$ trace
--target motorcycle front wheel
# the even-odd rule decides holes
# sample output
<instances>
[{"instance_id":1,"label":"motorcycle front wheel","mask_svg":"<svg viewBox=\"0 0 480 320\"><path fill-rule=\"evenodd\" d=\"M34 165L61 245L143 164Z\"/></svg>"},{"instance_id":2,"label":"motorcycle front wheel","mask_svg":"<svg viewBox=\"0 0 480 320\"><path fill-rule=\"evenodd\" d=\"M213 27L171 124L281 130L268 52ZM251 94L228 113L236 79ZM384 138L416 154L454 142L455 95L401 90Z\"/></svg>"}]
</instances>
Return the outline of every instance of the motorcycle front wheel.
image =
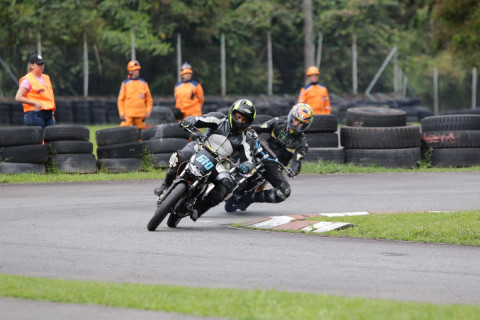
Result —
<instances>
[{"instance_id":1,"label":"motorcycle front wheel","mask_svg":"<svg viewBox=\"0 0 480 320\"><path fill-rule=\"evenodd\" d=\"M175 228L178 224L182 218L177 215L177 214L172 213L168 218L167 222L167 226L171 228Z\"/></svg>"},{"instance_id":2,"label":"motorcycle front wheel","mask_svg":"<svg viewBox=\"0 0 480 320\"><path fill-rule=\"evenodd\" d=\"M169 212L169 211L180 199L185 191L187 187L184 183L179 183L171 192L167 194L165 199L162 202L155 212L154 216L152 217L147 226L148 231L155 231L156 229L165 218Z\"/></svg>"}]
</instances>

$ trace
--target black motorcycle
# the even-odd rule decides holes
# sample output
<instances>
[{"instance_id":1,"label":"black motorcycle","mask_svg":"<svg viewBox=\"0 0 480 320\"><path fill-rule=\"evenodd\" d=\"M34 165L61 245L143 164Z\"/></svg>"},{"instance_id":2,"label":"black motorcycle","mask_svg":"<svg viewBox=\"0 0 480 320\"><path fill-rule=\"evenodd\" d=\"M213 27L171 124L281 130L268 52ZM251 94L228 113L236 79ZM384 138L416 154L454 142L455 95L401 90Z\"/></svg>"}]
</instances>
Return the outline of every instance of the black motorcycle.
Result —
<instances>
[{"instance_id":1,"label":"black motorcycle","mask_svg":"<svg viewBox=\"0 0 480 320\"><path fill-rule=\"evenodd\" d=\"M237 186L234 190L232 196L225 201L225 210L228 212L234 212L239 209L237 205L242 197L248 193L255 191L262 190L268 182L264 175L265 170L264 165L267 161L275 163L286 172L289 176L293 176L293 173L291 169L286 167L280 162L278 160L275 154L268 146L267 142L263 139L253 130L248 130L247 134L253 139L252 146L252 151L255 161L255 170L248 174L237 174L236 177Z\"/></svg>"},{"instance_id":2,"label":"black motorcycle","mask_svg":"<svg viewBox=\"0 0 480 320\"><path fill-rule=\"evenodd\" d=\"M209 180L210 175L214 170L218 163L229 162L231 166L230 172L235 175L239 166L228 158L232 152L232 147L228 139L224 136L215 134L207 136L194 127L183 128L190 132L196 140L196 148L197 152L191 157L189 161L180 165L179 169L180 173L169 188L165 192L157 201L157 209L146 227L150 231L155 231L168 214L170 214L167 223L168 227L175 228L181 220L189 215L188 213L194 207L197 200L202 198L214 186Z\"/></svg>"}]
</instances>

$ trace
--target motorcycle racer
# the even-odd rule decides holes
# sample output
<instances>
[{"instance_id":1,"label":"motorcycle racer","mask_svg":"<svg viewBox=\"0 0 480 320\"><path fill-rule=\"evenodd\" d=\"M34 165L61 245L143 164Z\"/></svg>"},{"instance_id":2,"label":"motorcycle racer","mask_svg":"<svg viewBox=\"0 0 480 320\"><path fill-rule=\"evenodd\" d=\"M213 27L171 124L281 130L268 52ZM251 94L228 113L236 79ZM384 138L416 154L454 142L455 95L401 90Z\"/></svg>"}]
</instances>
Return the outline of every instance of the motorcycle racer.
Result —
<instances>
[{"instance_id":1,"label":"motorcycle racer","mask_svg":"<svg viewBox=\"0 0 480 320\"><path fill-rule=\"evenodd\" d=\"M305 136L303 132L309 128L313 120L313 110L308 104L300 103L293 106L288 115L287 120L276 117L260 125L255 125L251 127L258 133L269 133L270 137L267 140L268 145L272 151L276 154L278 159L283 165L287 166L291 159L291 170L288 175L293 177L299 174L301 169L301 160L306 154L308 150L308 145ZM279 203L287 199L291 193L290 185L278 165L267 161L265 164L265 177L273 188L271 189L248 193L241 198L237 204L237 208L243 211L247 209L252 203L257 202Z\"/></svg>"},{"instance_id":2,"label":"motorcycle racer","mask_svg":"<svg viewBox=\"0 0 480 320\"><path fill-rule=\"evenodd\" d=\"M233 103L230 108L227 116L221 113L216 112L202 115L203 116L188 116L180 122L180 126L185 127L194 126L198 128L208 128L207 136L216 135L220 135L225 137L231 145L230 156L238 153L241 161L240 169L246 172L250 171L254 168L249 144L246 137L245 132L254 121L256 114L256 110L254 105L250 100L244 99L240 99ZM208 210L221 202L235 187L235 181L229 172L220 164L215 169L215 171L210 178L215 186L204 198L199 200L190 214L192 220L195 221ZM196 144L193 140L184 147L184 148L173 153L169 162L169 167L162 185L154 190L154 194L161 197L164 192L173 182L181 164L189 160L191 156L197 152L195 149Z\"/></svg>"}]
</instances>

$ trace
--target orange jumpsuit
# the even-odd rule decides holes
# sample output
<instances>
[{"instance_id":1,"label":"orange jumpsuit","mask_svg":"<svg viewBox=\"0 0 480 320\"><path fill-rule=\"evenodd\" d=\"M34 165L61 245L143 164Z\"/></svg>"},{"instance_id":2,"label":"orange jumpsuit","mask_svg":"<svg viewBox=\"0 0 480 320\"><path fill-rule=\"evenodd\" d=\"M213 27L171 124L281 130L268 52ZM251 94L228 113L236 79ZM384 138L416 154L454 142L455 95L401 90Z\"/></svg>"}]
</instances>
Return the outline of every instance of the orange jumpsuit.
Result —
<instances>
[{"instance_id":1,"label":"orange jumpsuit","mask_svg":"<svg viewBox=\"0 0 480 320\"><path fill-rule=\"evenodd\" d=\"M186 82L178 82L175 87L174 92L176 102L175 107L179 109L182 113L184 118L188 116L202 116L202 106L204 102L204 93L202 85L195 81L191 80Z\"/></svg>"},{"instance_id":2,"label":"orange jumpsuit","mask_svg":"<svg viewBox=\"0 0 480 320\"><path fill-rule=\"evenodd\" d=\"M326 87L317 83L315 84L309 84L305 86L301 89L300 94L298 99L298 103L305 103L312 107L314 114L331 114L331 109L330 102L328 92Z\"/></svg>"},{"instance_id":3,"label":"orange jumpsuit","mask_svg":"<svg viewBox=\"0 0 480 320\"><path fill-rule=\"evenodd\" d=\"M120 90L117 103L120 117L124 118L121 123L121 126L135 126L139 129L145 129L145 120L147 112L151 113L153 105L152 97L147 82L142 78L137 79L127 79L123 81Z\"/></svg>"}]
</instances>

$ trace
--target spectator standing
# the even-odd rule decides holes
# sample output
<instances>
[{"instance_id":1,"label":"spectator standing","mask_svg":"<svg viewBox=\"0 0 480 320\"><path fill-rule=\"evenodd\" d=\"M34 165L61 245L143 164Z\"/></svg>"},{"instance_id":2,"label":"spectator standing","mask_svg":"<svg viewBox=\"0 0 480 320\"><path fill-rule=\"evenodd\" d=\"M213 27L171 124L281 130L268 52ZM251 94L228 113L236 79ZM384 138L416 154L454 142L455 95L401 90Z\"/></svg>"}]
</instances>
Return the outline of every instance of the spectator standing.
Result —
<instances>
[{"instance_id":1,"label":"spectator standing","mask_svg":"<svg viewBox=\"0 0 480 320\"><path fill-rule=\"evenodd\" d=\"M204 93L203 88L199 82L192 80L193 72L191 65L185 62L181 69L180 74L182 78L182 81L178 82L174 89L175 102L176 100L175 107L182 113L180 114L177 110L176 114L178 119L182 119L188 116L202 116L202 106L204 102Z\"/></svg>"},{"instance_id":2,"label":"spectator standing","mask_svg":"<svg viewBox=\"0 0 480 320\"><path fill-rule=\"evenodd\" d=\"M320 73L318 68L314 66L310 66L306 72L306 76L308 77L309 83L301 89L300 94L298 99L298 103L305 103L309 105L313 110L314 114L331 114L331 109L329 97L327 89L325 86L318 83Z\"/></svg>"},{"instance_id":3,"label":"spectator standing","mask_svg":"<svg viewBox=\"0 0 480 320\"><path fill-rule=\"evenodd\" d=\"M145 129L145 119L149 117L151 113L153 105L153 101L148 84L143 78L140 78L140 73L141 65L137 60L133 60L128 63L127 68L129 74L127 79L122 82L117 102L119 114L122 121L121 123L121 127L128 126L135 126L139 129Z\"/></svg>"},{"instance_id":4,"label":"spectator standing","mask_svg":"<svg viewBox=\"0 0 480 320\"><path fill-rule=\"evenodd\" d=\"M30 56L28 66L28 73L19 79L19 88L14 99L23 104L24 114L24 121L27 126L40 126L43 128L55 124L54 113L56 108L53 89L49 76L43 73L46 61L41 55L35 54Z\"/></svg>"}]
</instances>

